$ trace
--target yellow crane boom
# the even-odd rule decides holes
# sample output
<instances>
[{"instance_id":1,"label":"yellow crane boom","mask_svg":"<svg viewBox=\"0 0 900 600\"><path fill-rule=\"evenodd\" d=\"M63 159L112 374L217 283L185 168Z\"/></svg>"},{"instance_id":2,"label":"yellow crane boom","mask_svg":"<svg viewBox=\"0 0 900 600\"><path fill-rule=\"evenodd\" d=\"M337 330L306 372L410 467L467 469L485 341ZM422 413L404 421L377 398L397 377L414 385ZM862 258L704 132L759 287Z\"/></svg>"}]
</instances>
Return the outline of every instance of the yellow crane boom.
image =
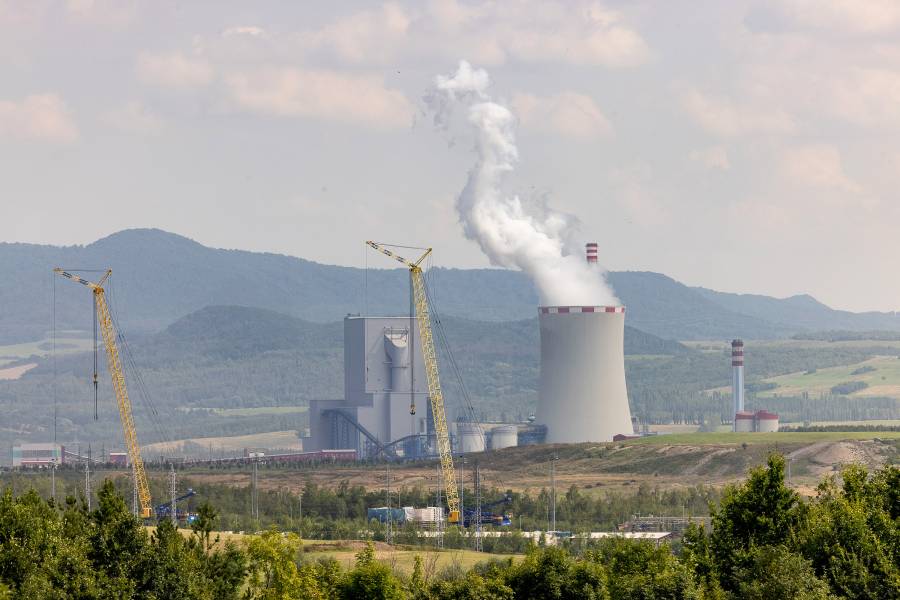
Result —
<instances>
[{"instance_id":1,"label":"yellow crane boom","mask_svg":"<svg viewBox=\"0 0 900 600\"><path fill-rule=\"evenodd\" d=\"M433 337L423 271L420 265L433 251L429 247L417 261L412 262L394 253L376 242L366 241L367 245L405 265L409 270L412 283L416 318L419 328L424 359L431 406L448 508L448 523L460 523L460 503L456 481L449 435Z\"/></svg>"},{"instance_id":2,"label":"yellow crane boom","mask_svg":"<svg viewBox=\"0 0 900 600\"><path fill-rule=\"evenodd\" d=\"M131 404L127 391L124 373L116 342L116 335L109 309L105 296L103 285L111 274L111 270L107 270L98 283L91 282L56 267L53 271L64 277L90 288L93 292L97 319L105 347L108 367L116 397L127 449L133 467L142 517L150 518L152 514L151 497L134 423Z\"/></svg>"}]
</instances>

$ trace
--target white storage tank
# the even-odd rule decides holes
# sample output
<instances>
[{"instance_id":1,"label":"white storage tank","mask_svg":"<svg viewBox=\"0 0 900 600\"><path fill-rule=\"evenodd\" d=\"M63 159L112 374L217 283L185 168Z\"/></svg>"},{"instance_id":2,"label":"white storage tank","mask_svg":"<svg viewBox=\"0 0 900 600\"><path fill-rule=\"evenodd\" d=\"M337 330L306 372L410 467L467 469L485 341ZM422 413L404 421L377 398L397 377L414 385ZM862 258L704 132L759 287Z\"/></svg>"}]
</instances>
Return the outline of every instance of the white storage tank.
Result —
<instances>
[{"instance_id":1,"label":"white storage tank","mask_svg":"<svg viewBox=\"0 0 900 600\"><path fill-rule=\"evenodd\" d=\"M541 350L540 390L537 421L547 427L546 443L611 442L616 434L632 434L632 423L626 388L624 362L624 330L625 306L542 306L539 310Z\"/></svg>"},{"instance_id":2,"label":"white storage tank","mask_svg":"<svg viewBox=\"0 0 900 600\"><path fill-rule=\"evenodd\" d=\"M496 450L510 447L514 447L518 445L518 427L515 425L500 425L492 429L491 434L491 447Z\"/></svg>"},{"instance_id":3,"label":"white storage tank","mask_svg":"<svg viewBox=\"0 0 900 600\"><path fill-rule=\"evenodd\" d=\"M779 415L765 410L759 410L756 414L757 431L762 432L777 432L779 429Z\"/></svg>"},{"instance_id":4,"label":"white storage tank","mask_svg":"<svg viewBox=\"0 0 900 600\"><path fill-rule=\"evenodd\" d=\"M753 413L748 411L740 411L735 414L734 421L734 432L753 432L755 429L755 418Z\"/></svg>"},{"instance_id":5,"label":"white storage tank","mask_svg":"<svg viewBox=\"0 0 900 600\"><path fill-rule=\"evenodd\" d=\"M482 427L479 423L458 422L456 427L457 433L459 451L465 454L485 451L485 435Z\"/></svg>"}]
</instances>

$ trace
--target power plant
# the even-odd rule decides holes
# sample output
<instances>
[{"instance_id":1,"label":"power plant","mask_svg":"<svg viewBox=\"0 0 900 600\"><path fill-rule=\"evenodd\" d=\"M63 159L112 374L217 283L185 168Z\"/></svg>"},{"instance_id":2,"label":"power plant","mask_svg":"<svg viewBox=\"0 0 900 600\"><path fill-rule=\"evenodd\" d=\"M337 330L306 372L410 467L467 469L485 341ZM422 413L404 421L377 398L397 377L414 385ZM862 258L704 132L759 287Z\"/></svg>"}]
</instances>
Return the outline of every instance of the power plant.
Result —
<instances>
[{"instance_id":1,"label":"power plant","mask_svg":"<svg viewBox=\"0 0 900 600\"><path fill-rule=\"evenodd\" d=\"M539 395L537 421L546 427L546 443L568 443L612 441L614 435L631 433L633 429L625 379L624 360L624 306L540 306L539 321L541 350ZM586 247L586 260L592 264L597 262L597 243L589 243Z\"/></svg>"},{"instance_id":2,"label":"power plant","mask_svg":"<svg viewBox=\"0 0 900 600\"><path fill-rule=\"evenodd\" d=\"M422 346L416 320L408 317L373 317L349 316L344 319L344 398L337 400L312 400L309 409L310 437L302 439L304 450L355 449L360 457L372 457L385 450L393 456L416 456L423 453L423 445L431 426L425 366L421 351ZM417 407L412 415L411 407Z\"/></svg>"}]
</instances>

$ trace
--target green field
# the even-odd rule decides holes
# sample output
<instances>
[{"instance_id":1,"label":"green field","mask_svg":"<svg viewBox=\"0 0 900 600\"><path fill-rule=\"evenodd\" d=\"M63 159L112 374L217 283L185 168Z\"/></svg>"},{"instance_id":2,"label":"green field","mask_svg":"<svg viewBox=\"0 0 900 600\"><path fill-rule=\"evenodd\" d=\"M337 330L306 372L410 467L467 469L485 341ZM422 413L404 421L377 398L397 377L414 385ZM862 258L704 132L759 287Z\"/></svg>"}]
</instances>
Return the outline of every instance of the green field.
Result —
<instances>
[{"instance_id":1,"label":"green field","mask_svg":"<svg viewBox=\"0 0 900 600\"><path fill-rule=\"evenodd\" d=\"M51 340L47 338L39 341L8 345L0 345L0 365L34 356L47 356L50 352ZM57 354L66 354L93 350L93 340L87 337L75 336L76 332L60 332L56 339Z\"/></svg>"},{"instance_id":2,"label":"green field","mask_svg":"<svg viewBox=\"0 0 900 600\"><path fill-rule=\"evenodd\" d=\"M854 397L870 397L875 396L900 398L900 360L893 356L879 356L863 362L844 366L821 369L808 373L804 372L788 374L764 380L777 384L777 388L758 392L759 397L770 397L774 395L799 395L805 392L816 396L830 391L833 386L849 382L864 382L869 386L850 395ZM875 369L864 373L853 374L853 371L868 368Z\"/></svg>"},{"instance_id":3,"label":"green field","mask_svg":"<svg viewBox=\"0 0 900 600\"><path fill-rule=\"evenodd\" d=\"M809 444L819 442L831 442L845 440L865 440L877 438L884 439L900 439L900 432L787 432L765 433L700 433L678 434L649 436L624 442L628 445L696 445L719 444L761 444L792 443Z\"/></svg>"}]
</instances>

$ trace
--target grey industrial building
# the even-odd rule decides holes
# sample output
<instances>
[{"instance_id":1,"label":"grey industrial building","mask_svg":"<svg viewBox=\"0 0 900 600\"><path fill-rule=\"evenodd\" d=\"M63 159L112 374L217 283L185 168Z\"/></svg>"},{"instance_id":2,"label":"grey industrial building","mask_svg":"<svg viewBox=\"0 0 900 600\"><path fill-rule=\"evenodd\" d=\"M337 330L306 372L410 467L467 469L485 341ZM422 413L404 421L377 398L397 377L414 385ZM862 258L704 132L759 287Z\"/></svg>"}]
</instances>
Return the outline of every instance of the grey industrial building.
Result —
<instances>
[{"instance_id":1,"label":"grey industrial building","mask_svg":"<svg viewBox=\"0 0 900 600\"><path fill-rule=\"evenodd\" d=\"M312 400L309 409L310 437L303 440L304 450L312 451L337 448L356 449L360 457L373 456L386 446L388 453L397 456L410 456L422 453L431 425L427 382L416 320L408 317L371 317L349 316L344 319L344 398L339 400ZM411 403L416 407L415 415L410 414Z\"/></svg>"}]
</instances>

